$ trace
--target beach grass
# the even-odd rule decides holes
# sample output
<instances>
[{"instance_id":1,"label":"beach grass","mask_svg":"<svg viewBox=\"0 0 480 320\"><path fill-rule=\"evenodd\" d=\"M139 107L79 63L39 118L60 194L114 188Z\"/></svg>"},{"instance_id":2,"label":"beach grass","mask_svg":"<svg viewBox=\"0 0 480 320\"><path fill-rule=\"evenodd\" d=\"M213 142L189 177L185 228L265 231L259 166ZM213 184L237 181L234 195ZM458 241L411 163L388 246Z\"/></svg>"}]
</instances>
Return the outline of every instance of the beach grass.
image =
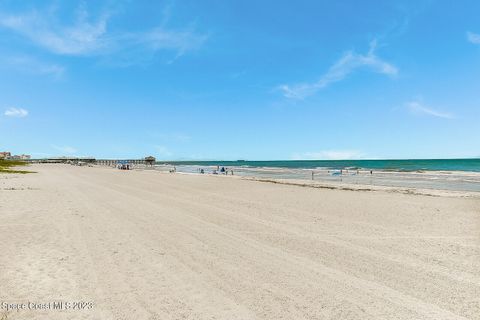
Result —
<instances>
[{"instance_id":1,"label":"beach grass","mask_svg":"<svg viewBox=\"0 0 480 320\"><path fill-rule=\"evenodd\" d=\"M0 159L0 173L15 173L19 174L34 173L33 171L19 170L14 169L14 168L28 165L25 161L13 160L8 160Z\"/></svg>"}]
</instances>

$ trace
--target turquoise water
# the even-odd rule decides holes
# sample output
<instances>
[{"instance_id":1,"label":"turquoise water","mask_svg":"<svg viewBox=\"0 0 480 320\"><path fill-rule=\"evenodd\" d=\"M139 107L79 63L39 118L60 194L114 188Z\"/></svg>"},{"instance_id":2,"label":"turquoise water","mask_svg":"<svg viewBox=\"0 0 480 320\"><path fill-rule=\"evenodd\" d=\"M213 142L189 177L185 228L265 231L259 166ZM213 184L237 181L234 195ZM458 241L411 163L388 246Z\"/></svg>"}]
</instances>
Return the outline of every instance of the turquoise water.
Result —
<instances>
[{"instance_id":1,"label":"turquoise water","mask_svg":"<svg viewBox=\"0 0 480 320\"><path fill-rule=\"evenodd\" d=\"M457 171L480 172L480 159L425 159L415 160L410 160L298 160L276 161L174 161L158 162L158 164L168 164L182 166L182 165L193 166L214 166L237 167L258 167L300 169L317 169L321 168L330 169L360 169L403 172L426 171Z\"/></svg>"}]
</instances>

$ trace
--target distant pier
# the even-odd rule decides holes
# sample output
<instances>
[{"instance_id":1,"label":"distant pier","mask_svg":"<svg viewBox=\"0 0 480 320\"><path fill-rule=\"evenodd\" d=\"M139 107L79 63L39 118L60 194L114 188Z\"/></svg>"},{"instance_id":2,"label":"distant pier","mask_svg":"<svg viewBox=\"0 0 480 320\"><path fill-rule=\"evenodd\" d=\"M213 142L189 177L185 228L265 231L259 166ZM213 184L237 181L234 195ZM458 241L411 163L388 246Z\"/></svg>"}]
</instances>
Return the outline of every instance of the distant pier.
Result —
<instances>
[{"instance_id":1,"label":"distant pier","mask_svg":"<svg viewBox=\"0 0 480 320\"><path fill-rule=\"evenodd\" d=\"M118 164L141 165L154 165L156 160L155 157L149 156L142 159L99 159L88 157L55 157L39 159L30 159L25 161L32 163L55 163L78 164L92 164L108 166L117 166Z\"/></svg>"}]
</instances>

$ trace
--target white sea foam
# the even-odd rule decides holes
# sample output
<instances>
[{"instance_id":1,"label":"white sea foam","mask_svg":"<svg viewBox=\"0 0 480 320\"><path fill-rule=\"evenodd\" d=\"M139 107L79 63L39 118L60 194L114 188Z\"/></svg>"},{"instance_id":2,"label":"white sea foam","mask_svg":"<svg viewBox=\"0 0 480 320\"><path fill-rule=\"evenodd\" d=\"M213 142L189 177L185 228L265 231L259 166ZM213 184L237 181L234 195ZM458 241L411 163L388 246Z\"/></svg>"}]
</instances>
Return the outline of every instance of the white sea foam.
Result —
<instances>
[{"instance_id":1,"label":"white sea foam","mask_svg":"<svg viewBox=\"0 0 480 320\"><path fill-rule=\"evenodd\" d=\"M298 168L262 167L241 166L226 167L230 175L233 169L233 174L239 176L275 179L285 179L312 180L312 172L314 181L337 182L350 184L383 186L396 187L419 188L446 190L469 191L476 191L480 192L480 172L448 171L403 171L373 170L371 175L370 169L346 169L316 168L312 169ZM176 165L177 172L190 173L199 173L202 168L205 174L220 173L217 166L183 165ZM156 170L168 171L174 167L171 165L157 165Z\"/></svg>"}]
</instances>

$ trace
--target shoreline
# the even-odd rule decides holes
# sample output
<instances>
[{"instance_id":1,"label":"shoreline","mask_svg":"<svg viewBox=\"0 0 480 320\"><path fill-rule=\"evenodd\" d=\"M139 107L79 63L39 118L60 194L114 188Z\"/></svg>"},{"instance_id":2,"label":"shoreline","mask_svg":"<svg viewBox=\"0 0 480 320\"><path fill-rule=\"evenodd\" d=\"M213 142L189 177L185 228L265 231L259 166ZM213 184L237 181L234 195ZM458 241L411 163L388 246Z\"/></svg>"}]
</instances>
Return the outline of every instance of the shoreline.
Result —
<instances>
[{"instance_id":1,"label":"shoreline","mask_svg":"<svg viewBox=\"0 0 480 320\"><path fill-rule=\"evenodd\" d=\"M469 198L480 198L480 192L459 191L444 189L428 189L416 188L394 187L375 185L364 185L349 183L343 183L333 182L329 183L325 181L314 181L295 179L271 179L255 177L218 175L206 174L204 175L195 173L183 172L170 173L170 172L161 171L162 174L172 174L216 177L220 178L237 179L267 183L286 185L301 187L312 188L335 190L348 191L373 192L381 192L394 193L440 197Z\"/></svg>"},{"instance_id":2,"label":"shoreline","mask_svg":"<svg viewBox=\"0 0 480 320\"><path fill-rule=\"evenodd\" d=\"M310 186L322 186L336 188L368 189L393 191L398 190L407 193L417 190L423 194L437 194L441 193L464 194L475 196L480 193L480 173L474 172L452 171L408 172L375 171L371 175L368 171L344 170L343 175L333 174L340 170L330 170L324 169L320 170L277 168L255 168L230 167L226 168L234 171L234 175L255 180L273 180L273 182ZM176 173L191 174L198 174L199 169L205 169L205 175L223 175L211 173L216 171L217 166L204 167L200 166L176 166ZM175 167L168 165L157 165L150 170L166 172Z\"/></svg>"},{"instance_id":3,"label":"shoreline","mask_svg":"<svg viewBox=\"0 0 480 320\"><path fill-rule=\"evenodd\" d=\"M268 183L281 184L304 187L335 190L350 191L373 192L402 193L400 194L418 195L440 197L449 197L472 198L480 198L480 192L456 191L452 190L436 189L409 188L372 185L365 185L342 183L311 182L309 183L302 180L267 179L256 178L243 178L249 180Z\"/></svg>"}]
</instances>

